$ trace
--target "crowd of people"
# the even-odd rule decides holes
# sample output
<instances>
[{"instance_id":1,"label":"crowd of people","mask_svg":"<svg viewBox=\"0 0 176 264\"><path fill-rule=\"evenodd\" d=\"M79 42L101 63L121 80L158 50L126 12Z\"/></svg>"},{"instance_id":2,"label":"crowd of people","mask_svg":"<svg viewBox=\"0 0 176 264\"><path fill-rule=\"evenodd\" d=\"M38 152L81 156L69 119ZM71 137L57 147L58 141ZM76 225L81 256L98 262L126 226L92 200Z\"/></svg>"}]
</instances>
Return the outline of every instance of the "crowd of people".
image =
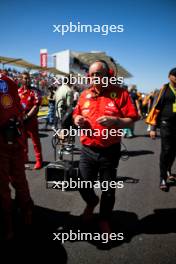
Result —
<instances>
[{"instance_id":1,"label":"crowd of people","mask_svg":"<svg viewBox=\"0 0 176 264\"><path fill-rule=\"evenodd\" d=\"M108 87L103 87L102 82L103 77L111 78L114 74L105 61L99 60L91 64L89 70L89 75L91 79L90 87L80 92L76 86L71 86L69 82L54 86L52 82L52 76L31 75L27 72L20 73L14 70L1 70L0 77L0 181L0 201L4 225L4 238L10 241L13 237L12 204L9 183L16 189L16 197L19 203L24 224L31 224L33 204L25 174L25 166L27 169L28 159L28 137L32 138L36 162L33 169L41 169L43 165L42 149L38 131L38 121L37 117L42 101L42 95L47 93L48 99L48 114L46 118L45 129L49 126L53 126L58 129L58 120L60 121L60 125L64 127L61 122L70 108L72 121L76 127L93 131L98 130L102 132L104 128L108 130L108 138L103 138L101 134L95 135L83 134L80 138L82 147L79 165L79 178L84 181L92 181L96 180L99 173L100 181L108 180L108 182L115 181L116 177L116 170L118 166L121 153L121 136L112 136L111 131L115 131L119 129L123 130L124 137L131 138L135 137L134 126L135 121L142 119L147 119L149 135L153 140L156 136L157 128L160 128L161 140L160 171L160 189L167 192L169 182L175 182L176 179L171 170L173 164L176 156L176 67L169 72L169 83L163 86L162 90L156 90L146 95L139 92L136 86L129 87L109 84ZM109 186L108 190L102 193L100 204L100 219L99 223L101 232L111 233L109 221L115 201L115 190ZM86 207L81 218L86 222L92 217L94 209L100 201L92 188L79 189L81 196L86 203ZM95 82L95 78L99 78L100 83Z\"/></svg>"}]
</instances>

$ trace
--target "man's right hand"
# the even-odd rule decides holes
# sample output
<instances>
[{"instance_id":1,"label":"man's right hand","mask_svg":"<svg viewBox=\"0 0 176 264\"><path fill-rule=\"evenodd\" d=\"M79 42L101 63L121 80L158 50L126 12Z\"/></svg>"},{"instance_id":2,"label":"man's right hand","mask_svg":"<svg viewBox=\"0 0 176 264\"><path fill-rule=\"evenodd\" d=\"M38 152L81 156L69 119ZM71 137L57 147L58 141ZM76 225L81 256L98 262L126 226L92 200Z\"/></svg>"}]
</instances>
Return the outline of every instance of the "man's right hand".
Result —
<instances>
[{"instance_id":1,"label":"man's right hand","mask_svg":"<svg viewBox=\"0 0 176 264\"><path fill-rule=\"evenodd\" d=\"M85 123L85 121L86 121L84 117L80 115L77 115L74 120L75 125L78 126L83 127Z\"/></svg>"},{"instance_id":2,"label":"man's right hand","mask_svg":"<svg viewBox=\"0 0 176 264\"><path fill-rule=\"evenodd\" d=\"M150 133L150 137L151 139L155 139L157 135L156 131L152 131L151 129Z\"/></svg>"}]
</instances>

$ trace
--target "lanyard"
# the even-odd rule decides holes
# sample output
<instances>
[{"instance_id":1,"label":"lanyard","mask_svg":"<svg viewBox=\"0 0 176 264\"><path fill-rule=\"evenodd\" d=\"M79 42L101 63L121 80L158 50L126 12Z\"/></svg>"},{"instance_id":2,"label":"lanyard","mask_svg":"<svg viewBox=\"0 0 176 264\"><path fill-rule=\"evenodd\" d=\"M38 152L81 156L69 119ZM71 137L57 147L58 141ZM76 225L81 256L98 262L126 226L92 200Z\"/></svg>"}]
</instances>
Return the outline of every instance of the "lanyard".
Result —
<instances>
[{"instance_id":1,"label":"lanyard","mask_svg":"<svg viewBox=\"0 0 176 264\"><path fill-rule=\"evenodd\" d=\"M175 96L175 101L176 99L176 91L170 83L169 85L170 89L171 89Z\"/></svg>"}]
</instances>

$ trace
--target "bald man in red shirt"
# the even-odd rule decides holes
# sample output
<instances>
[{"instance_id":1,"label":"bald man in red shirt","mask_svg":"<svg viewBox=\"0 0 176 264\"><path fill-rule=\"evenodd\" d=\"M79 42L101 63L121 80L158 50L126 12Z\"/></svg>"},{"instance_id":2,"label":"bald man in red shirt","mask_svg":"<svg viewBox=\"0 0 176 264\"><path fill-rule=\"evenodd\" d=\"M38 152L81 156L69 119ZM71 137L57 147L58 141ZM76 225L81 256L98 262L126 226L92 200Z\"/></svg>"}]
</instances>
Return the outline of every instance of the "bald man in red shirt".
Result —
<instances>
[{"instance_id":1,"label":"bald man in red shirt","mask_svg":"<svg viewBox=\"0 0 176 264\"><path fill-rule=\"evenodd\" d=\"M104 87L103 82L103 77L111 78L109 66L103 61L96 61L89 67L89 75L91 78L91 87L87 90L83 91L79 99L73 115L75 125L76 125L82 129L87 129L88 133L85 132L81 135L80 140L82 144L82 151L79 166L79 179L86 181L96 181L99 173L100 182L105 181L116 181L116 170L118 166L121 154L120 146L121 138L123 134L122 129L127 127L138 119L138 115L132 103L127 91L119 87L117 84L113 85L109 83L107 87ZM109 219L111 215L115 201L115 188L109 188L105 191L102 191L100 206L100 227L101 231L110 233ZM83 214L83 219L86 220L92 218L94 208L98 204L99 199L95 193L93 188L83 188L79 190L82 197L87 205ZM98 77L99 82L96 81ZM104 134L105 130L107 134Z\"/></svg>"},{"instance_id":2,"label":"bald man in red shirt","mask_svg":"<svg viewBox=\"0 0 176 264\"><path fill-rule=\"evenodd\" d=\"M30 222L32 214L32 201L30 196L28 184L26 178L24 164L24 142L22 121L23 119L22 112L22 108L20 104L20 99L18 95L18 88L16 84L10 79L6 76L1 75L0 78L0 204L2 208L4 224L4 236L7 241L13 238L12 206L11 193L9 186L10 181L11 182L16 191L16 197L22 211L23 215L25 221Z\"/></svg>"}]
</instances>

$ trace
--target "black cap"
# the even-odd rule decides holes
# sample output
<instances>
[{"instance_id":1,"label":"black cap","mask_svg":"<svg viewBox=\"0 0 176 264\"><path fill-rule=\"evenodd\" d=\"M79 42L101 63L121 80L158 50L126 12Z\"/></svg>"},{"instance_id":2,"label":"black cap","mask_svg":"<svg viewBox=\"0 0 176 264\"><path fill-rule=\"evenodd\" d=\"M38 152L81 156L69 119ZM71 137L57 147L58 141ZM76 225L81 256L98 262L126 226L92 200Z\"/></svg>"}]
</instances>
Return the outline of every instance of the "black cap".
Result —
<instances>
[{"instance_id":1,"label":"black cap","mask_svg":"<svg viewBox=\"0 0 176 264\"><path fill-rule=\"evenodd\" d=\"M169 76L172 75L176 77L176 68L174 68L170 70L169 75Z\"/></svg>"}]
</instances>

